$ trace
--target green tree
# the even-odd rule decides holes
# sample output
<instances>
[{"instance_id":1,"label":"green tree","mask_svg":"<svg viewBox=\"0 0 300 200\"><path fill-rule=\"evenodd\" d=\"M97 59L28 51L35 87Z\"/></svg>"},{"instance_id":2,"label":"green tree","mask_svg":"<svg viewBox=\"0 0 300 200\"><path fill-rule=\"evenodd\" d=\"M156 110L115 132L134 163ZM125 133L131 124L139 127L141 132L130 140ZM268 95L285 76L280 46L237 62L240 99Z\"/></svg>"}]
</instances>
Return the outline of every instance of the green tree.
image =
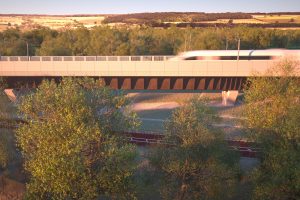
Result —
<instances>
[{"instance_id":1,"label":"green tree","mask_svg":"<svg viewBox=\"0 0 300 200\"><path fill-rule=\"evenodd\" d=\"M8 98L4 92L4 91L7 86L6 81L5 79L0 77L0 120L3 120L13 116L12 115L15 113L15 110L12 105Z\"/></svg>"},{"instance_id":2,"label":"green tree","mask_svg":"<svg viewBox=\"0 0 300 200\"><path fill-rule=\"evenodd\" d=\"M257 142L261 144L263 154L261 161L261 165L254 174L254 180L255 186L254 195L255 199L299 199L300 193L300 131L300 80L294 76L298 73L297 68L298 64L291 60L282 60L268 72L264 75L267 77L255 77L250 79L250 85L245 92L246 107L245 114L247 118L246 125L250 130L250 134Z\"/></svg>"},{"instance_id":3,"label":"green tree","mask_svg":"<svg viewBox=\"0 0 300 200\"><path fill-rule=\"evenodd\" d=\"M78 27L75 31L74 29L75 41L73 44L73 49L72 47L73 55L79 56L83 56L88 55L88 51L90 39L90 31L87 29L83 27L79 28Z\"/></svg>"},{"instance_id":4,"label":"green tree","mask_svg":"<svg viewBox=\"0 0 300 200\"><path fill-rule=\"evenodd\" d=\"M4 169L7 169L7 165L11 163L12 159L16 162L16 151L14 143L15 143L14 138L15 140L13 131L9 130L5 128L5 125L11 125L8 123L12 123L12 118L15 116L16 110L12 104L9 100L4 92L4 90L7 86L5 79L1 78L0 79L0 171Z\"/></svg>"},{"instance_id":5,"label":"green tree","mask_svg":"<svg viewBox=\"0 0 300 200\"><path fill-rule=\"evenodd\" d=\"M64 38L60 36L60 37L55 38L49 37L46 38L41 45L41 47L37 50L37 54L40 56L71 56L72 54L72 49L66 44L70 43Z\"/></svg>"},{"instance_id":6,"label":"green tree","mask_svg":"<svg viewBox=\"0 0 300 200\"><path fill-rule=\"evenodd\" d=\"M110 90L89 79L80 80L68 78L64 78L58 85L53 81L43 81L34 94L24 97L19 107L20 111L28 123L19 127L17 131L17 141L23 155L25 169L30 175L26 194L29 199L95 199L100 196L110 197L116 199L134 198L132 175L135 169L135 160L136 152L134 146L126 144L121 136L115 132L120 127L132 127L136 122L130 113L123 114L128 101L122 96L117 96Z\"/></svg>"},{"instance_id":7,"label":"green tree","mask_svg":"<svg viewBox=\"0 0 300 200\"><path fill-rule=\"evenodd\" d=\"M150 27L149 29L145 28L135 28L134 31L130 32L129 38L130 48L130 55L149 55L150 53L149 49L149 45L152 41L152 33L150 33L152 29Z\"/></svg>"},{"instance_id":8,"label":"green tree","mask_svg":"<svg viewBox=\"0 0 300 200\"><path fill-rule=\"evenodd\" d=\"M208 125L217 119L214 111L209 108L199 99L193 99L189 104L174 111L170 119L165 125L167 137L167 141L171 143L170 147L158 150L152 155L151 162L157 171L157 173L161 173L161 187L160 191L163 199L225 199L231 196L233 191L237 176L237 160L235 154L229 151L221 132L213 129Z\"/></svg>"},{"instance_id":9,"label":"green tree","mask_svg":"<svg viewBox=\"0 0 300 200\"><path fill-rule=\"evenodd\" d=\"M129 55L128 33L129 32L125 29L121 28L120 29L107 27L96 27L91 30L90 38L89 54L92 55Z\"/></svg>"},{"instance_id":10,"label":"green tree","mask_svg":"<svg viewBox=\"0 0 300 200\"><path fill-rule=\"evenodd\" d=\"M0 134L0 171L5 168L6 168L7 164L8 164L9 156L8 148L7 143L8 143L7 138L3 130L2 130Z\"/></svg>"},{"instance_id":11,"label":"green tree","mask_svg":"<svg viewBox=\"0 0 300 200\"><path fill-rule=\"evenodd\" d=\"M115 27L103 26L95 27L90 30L80 26L75 29L66 28L59 32L45 28L22 32L18 29L10 29L0 32L0 54L9 56L18 55L26 55L26 41L29 43L29 55L57 56L80 55L163 55L176 54L186 50L213 49L225 49L227 39L227 45L228 49L237 49L237 35L241 40L241 49L289 48L296 49L300 47L300 42L299 38L300 30L282 30L274 29L252 28L245 26L241 26L230 28L206 28L196 29L189 27L185 29L179 28L174 25L166 29L157 29L149 27L145 25L138 27L131 28L125 27Z\"/></svg>"},{"instance_id":12,"label":"green tree","mask_svg":"<svg viewBox=\"0 0 300 200\"><path fill-rule=\"evenodd\" d=\"M15 142L14 132L11 130L4 128L1 127L0 130L0 172L4 171L5 172L4 175L12 175L11 171L9 171L11 166L12 168L13 166L14 170L21 168L21 162L18 156L18 153L16 149ZM3 120L1 119L0 119L1 122Z\"/></svg>"}]
</instances>

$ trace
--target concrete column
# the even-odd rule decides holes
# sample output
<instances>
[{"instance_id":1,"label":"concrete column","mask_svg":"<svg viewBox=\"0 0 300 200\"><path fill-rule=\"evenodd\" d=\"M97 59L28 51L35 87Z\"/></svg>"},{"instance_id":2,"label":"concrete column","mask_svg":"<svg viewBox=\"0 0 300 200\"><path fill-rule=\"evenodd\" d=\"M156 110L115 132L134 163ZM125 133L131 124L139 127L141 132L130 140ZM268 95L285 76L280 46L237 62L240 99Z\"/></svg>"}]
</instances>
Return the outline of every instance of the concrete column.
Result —
<instances>
[{"instance_id":1,"label":"concrete column","mask_svg":"<svg viewBox=\"0 0 300 200\"><path fill-rule=\"evenodd\" d=\"M17 98L16 94L13 89L5 89L4 92L11 101L15 103L16 102Z\"/></svg>"},{"instance_id":2,"label":"concrete column","mask_svg":"<svg viewBox=\"0 0 300 200\"><path fill-rule=\"evenodd\" d=\"M238 94L238 90L230 90L226 91L222 91L222 105L227 106L233 106L235 104Z\"/></svg>"}]
</instances>

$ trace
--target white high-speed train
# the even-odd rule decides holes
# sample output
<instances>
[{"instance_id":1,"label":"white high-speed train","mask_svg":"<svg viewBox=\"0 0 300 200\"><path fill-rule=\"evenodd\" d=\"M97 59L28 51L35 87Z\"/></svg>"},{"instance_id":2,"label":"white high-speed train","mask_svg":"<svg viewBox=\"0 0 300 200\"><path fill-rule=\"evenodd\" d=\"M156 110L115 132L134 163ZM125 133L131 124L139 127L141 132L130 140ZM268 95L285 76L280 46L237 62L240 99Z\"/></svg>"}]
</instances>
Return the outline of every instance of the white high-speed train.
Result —
<instances>
[{"instance_id":1,"label":"white high-speed train","mask_svg":"<svg viewBox=\"0 0 300 200\"><path fill-rule=\"evenodd\" d=\"M296 50L276 49L268 49L266 50L239 50L241 51L235 50L205 50L189 51L181 53L179 55L169 59L170 61L191 60L246 60L275 60L280 59L286 57L290 57L293 59L300 60L300 50Z\"/></svg>"}]
</instances>

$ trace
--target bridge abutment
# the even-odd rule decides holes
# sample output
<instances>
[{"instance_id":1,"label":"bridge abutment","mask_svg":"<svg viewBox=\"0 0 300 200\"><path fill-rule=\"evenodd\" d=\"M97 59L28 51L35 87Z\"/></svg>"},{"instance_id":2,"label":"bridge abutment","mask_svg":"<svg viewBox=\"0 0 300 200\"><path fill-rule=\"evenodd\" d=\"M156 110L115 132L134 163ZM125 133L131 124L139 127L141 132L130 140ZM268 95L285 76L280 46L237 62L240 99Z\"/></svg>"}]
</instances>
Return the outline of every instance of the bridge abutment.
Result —
<instances>
[{"instance_id":1,"label":"bridge abutment","mask_svg":"<svg viewBox=\"0 0 300 200\"><path fill-rule=\"evenodd\" d=\"M15 93L14 89L4 89L4 92L11 101L15 103L17 99L16 93Z\"/></svg>"},{"instance_id":2,"label":"bridge abutment","mask_svg":"<svg viewBox=\"0 0 300 200\"><path fill-rule=\"evenodd\" d=\"M238 90L230 90L226 91L222 91L222 105L227 106L233 106L235 104L238 94Z\"/></svg>"}]
</instances>

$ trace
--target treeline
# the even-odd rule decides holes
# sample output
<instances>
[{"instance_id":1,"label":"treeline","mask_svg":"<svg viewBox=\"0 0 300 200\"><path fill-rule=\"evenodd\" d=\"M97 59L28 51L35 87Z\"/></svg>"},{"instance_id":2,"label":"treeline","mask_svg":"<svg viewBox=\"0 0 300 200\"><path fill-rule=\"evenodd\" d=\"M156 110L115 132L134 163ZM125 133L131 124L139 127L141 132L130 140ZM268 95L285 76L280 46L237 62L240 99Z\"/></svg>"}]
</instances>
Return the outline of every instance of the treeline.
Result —
<instances>
[{"instance_id":1,"label":"treeline","mask_svg":"<svg viewBox=\"0 0 300 200\"><path fill-rule=\"evenodd\" d=\"M133 23L137 23L142 24L140 23L157 22L191 22L210 21L214 21L220 19L251 19L252 15L250 14L238 12L239 13L214 13L194 12L158 12L154 13L138 13L128 14L109 16L102 22L107 23L129 23L129 24Z\"/></svg>"},{"instance_id":2,"label":"treeline","mask_svg":"<svg viewBox=\"0 0 300 200\"><path fill-rule=\"evenodd\" d=\"M72 30L68 29L60 32L45 28L24 32L17 29L10 29L0 33L0 55L5 56L15 56L13 55L23 56L27 55L27 43L29 56L39 55L42 56L74 56L97 55L173 55L183 51L204 49L208 50L237 49L237 38L241 38L241 49L287 48L292 49L300 48L300 30L282 30L244 27L244 26L229 28L195 28L190 27L183 29L172 26L168 28L161 29L142 26L134 28L122 27L123 28L100 27L96 27L90 30L83 27Z\"/></svg>"},{"instance_id":3,"label":"treeline","mask_svg":"<svg viewBox=\"0 0 300 200\"><path fill-rule=\"evenodd\" d=\"M263 28L295 28L300 27L300 23L293 23L292 21L289 23L278 23L280 22L264 24L254 23L243 23L235 24L231 21L233 20L228 20L228 23L178 23L177 22L176 27L181 28L191 27L194 28L209 28L213 27L218 28L228 28L244 26L244 27ZM161 28L167 28L175 25L172 23L165 23L151 22L146 25L148 25L152 27Z\"/></svg>"},{"instance_id":4,"label":"treeline","mask_svg":"<svg viewBox=\"0 0 300 200\"><path fill-rule=\"evenodd\" d=\"M256 15L300 15L300 12L274 12L266 13L257 12L253 13L249 13L249 14Z\"/></svg>"}]
</instances>

